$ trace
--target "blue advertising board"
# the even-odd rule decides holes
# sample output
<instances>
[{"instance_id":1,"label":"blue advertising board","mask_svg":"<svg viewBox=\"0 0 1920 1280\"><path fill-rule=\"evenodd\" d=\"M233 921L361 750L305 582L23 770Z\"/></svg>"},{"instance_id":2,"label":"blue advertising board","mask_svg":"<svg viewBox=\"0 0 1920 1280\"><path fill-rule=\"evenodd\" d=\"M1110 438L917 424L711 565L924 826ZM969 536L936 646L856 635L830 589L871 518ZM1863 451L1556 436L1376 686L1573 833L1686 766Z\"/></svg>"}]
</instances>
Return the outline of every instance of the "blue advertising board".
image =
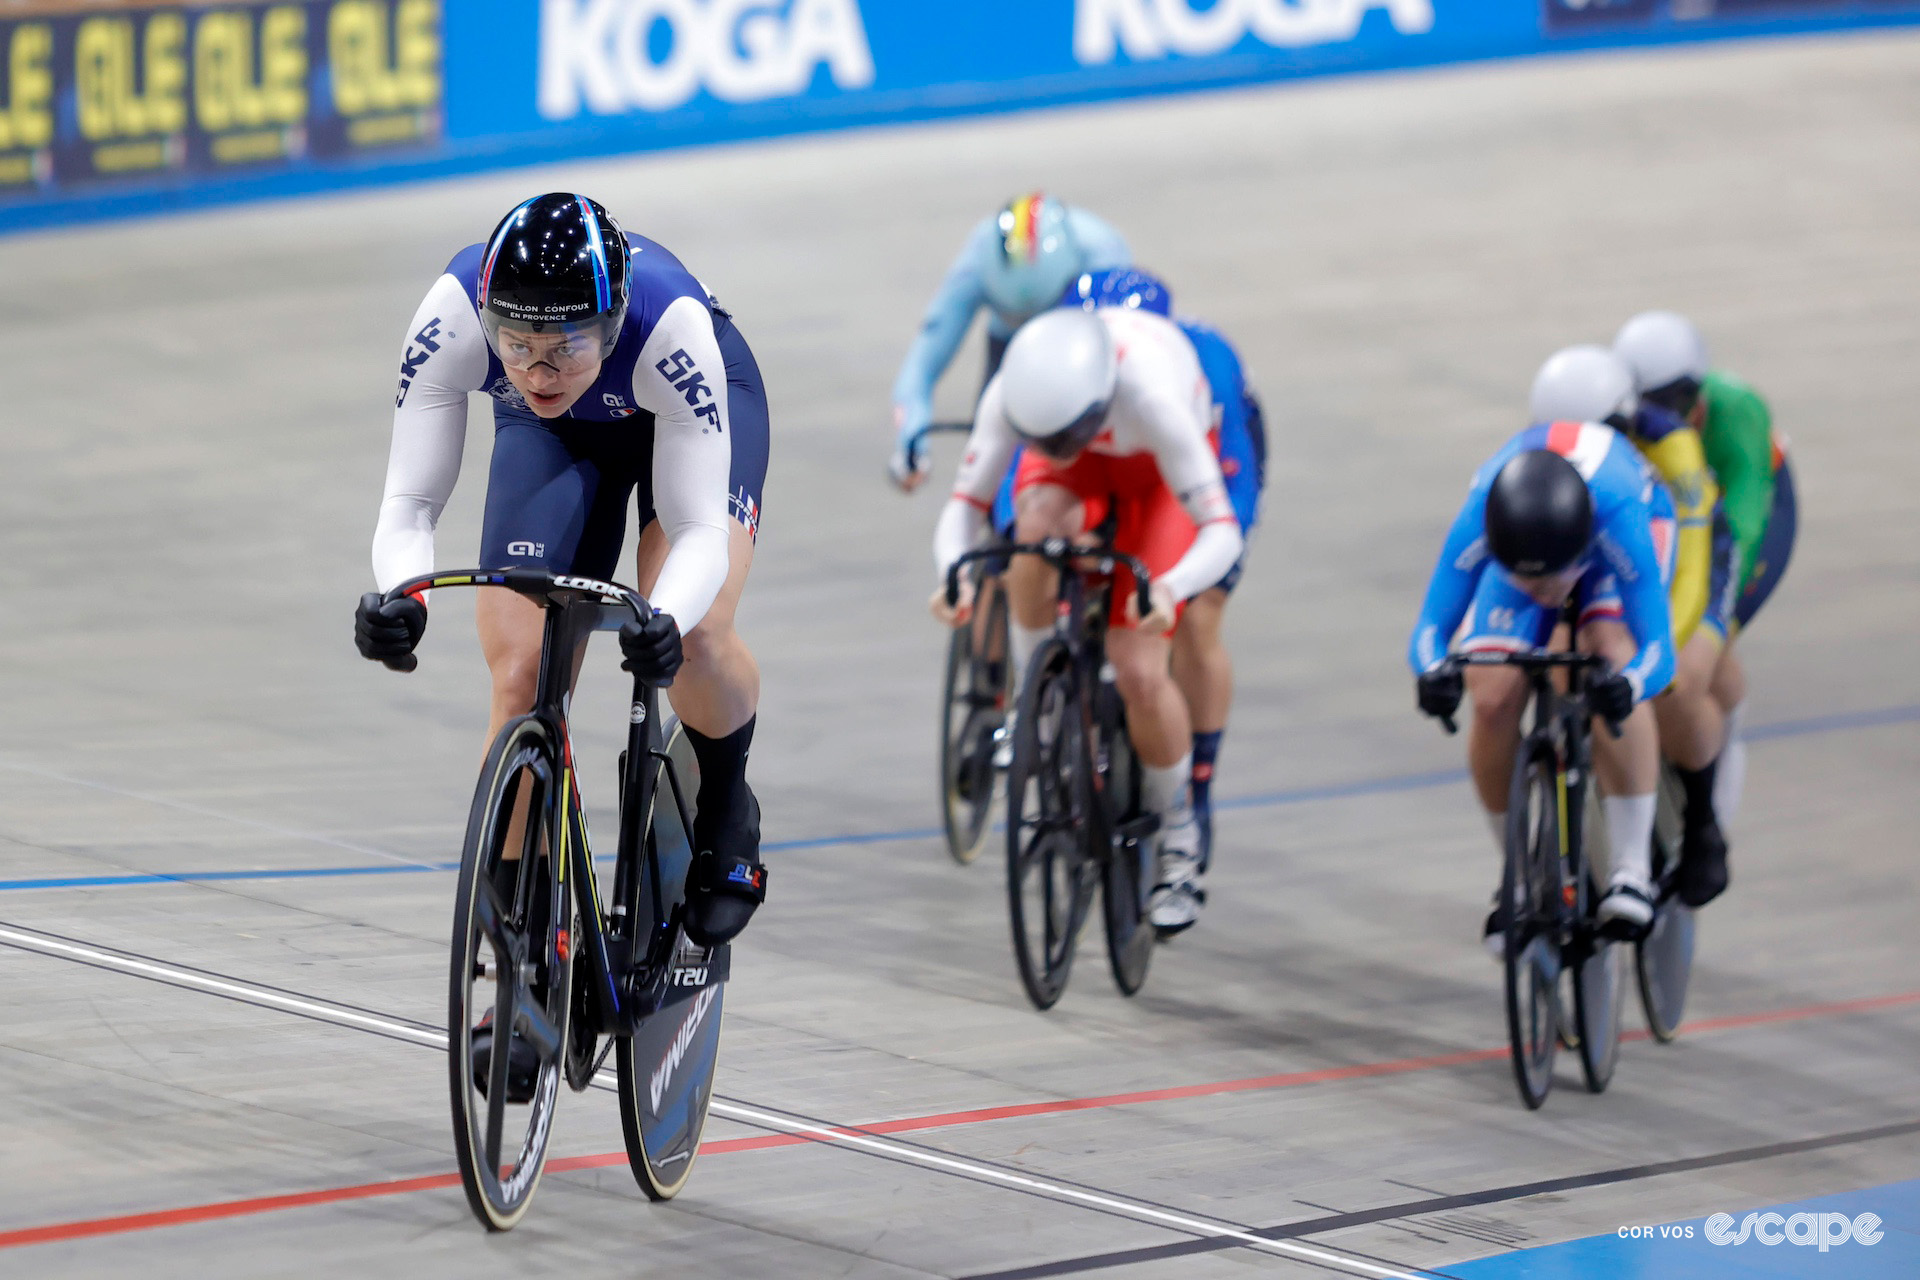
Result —
<instances>
[{"instance_id":1,"label":"blue advertising board","mask_svg":"<svg viewBox=\"0 0 1920 1280\"><path fill-rule=\"evenodd\" d=\"M254 0L225 5L14 3L0 13L0 224L35 211L78 217L131 192L152 198L223 189L241 192L268 175L382 164L396 155L426 156L439 153L444 123L440 0Z\"/></svg>"},{"instance_id":2,"label":"blue advertising board","mask_svg":"<svg viewBox=\"0 0 1920 1280\"><path fill-rule=\"evenodd\" d=\"M283 195L509 164L1328 74L1593 48L1920 21L1920 0L949 0L304 0L11 0L0 8L0 231L252 196Z\"/></svg>"}]
</instances>

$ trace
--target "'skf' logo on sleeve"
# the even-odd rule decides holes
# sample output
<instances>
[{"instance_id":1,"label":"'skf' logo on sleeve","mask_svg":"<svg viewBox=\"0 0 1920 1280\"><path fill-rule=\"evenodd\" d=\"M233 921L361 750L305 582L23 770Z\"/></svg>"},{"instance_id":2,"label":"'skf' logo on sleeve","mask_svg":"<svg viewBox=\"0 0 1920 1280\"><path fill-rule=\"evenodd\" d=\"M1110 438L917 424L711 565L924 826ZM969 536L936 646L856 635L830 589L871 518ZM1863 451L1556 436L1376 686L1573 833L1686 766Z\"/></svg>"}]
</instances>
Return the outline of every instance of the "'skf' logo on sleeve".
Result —
<instances>
[{"instance_id":1,"label":"'skf' logo on sleeve","mask_svg":"<svg viewBox=\"0 0 1920 1280\"><path fill-rule=\"evenodd\" d=\"M436 340L441 331L441 320L436 316L415 336L404 351L396 408L403 407L413 380L431 355L440 350L440 345Z\"/></svg>"},{"instance_id":2,"label":"'skf' logo on sleeve","mask_svg":"<svg viewBox=\"0 0 1920 1280\"><path fill-rule=\"evenodd\" d=\"M678 349L669 356L656 363L656 370L671 383L675 390L681 393L697 417L701 418L714 430L720 430L718 405L703 373L697 370L693 358L683 349Z\"/></svg>"}]
</instances>

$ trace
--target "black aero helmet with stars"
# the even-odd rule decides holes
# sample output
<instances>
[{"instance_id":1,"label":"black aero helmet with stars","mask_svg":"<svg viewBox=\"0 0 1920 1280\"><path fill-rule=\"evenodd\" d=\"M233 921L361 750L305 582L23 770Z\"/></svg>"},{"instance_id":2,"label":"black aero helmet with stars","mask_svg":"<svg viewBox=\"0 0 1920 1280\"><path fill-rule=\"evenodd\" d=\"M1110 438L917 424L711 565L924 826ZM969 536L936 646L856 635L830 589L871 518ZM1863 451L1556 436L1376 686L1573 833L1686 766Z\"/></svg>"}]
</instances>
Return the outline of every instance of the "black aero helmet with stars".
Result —
<instances>
[{"instance_id":1,"label":"black aero helmet with stars","mask_svg":"<svg viewBox=\"0 0 1920 1280\"><path fill-rule=\"evenodd\" d=\"M526 200L502 219L487 243L478 284L478 308L487 339L497 352L500 327L537 334L561 333L597 336L603 358L617 344L629 305L631 281L631 257L625 234L607 210L597 202L575 193L551 193Z\"/></svg>"},{"instance_id":2,"label":"black aero helmet with stars","mask_svg":"<svg viewBox=\"0 0 1920 1280\"><path fill-rule=\"evenodd\" d=\"M1562 455L1544 448L1520 452L1502 467L1486 494L1485 527L1489 551L1497 561L1517 575L1528 577L1555 574L1573 565L1588 549L1593 535L1593 504L1589 486L1576 467Z\"/></svg>"}]
</instances>

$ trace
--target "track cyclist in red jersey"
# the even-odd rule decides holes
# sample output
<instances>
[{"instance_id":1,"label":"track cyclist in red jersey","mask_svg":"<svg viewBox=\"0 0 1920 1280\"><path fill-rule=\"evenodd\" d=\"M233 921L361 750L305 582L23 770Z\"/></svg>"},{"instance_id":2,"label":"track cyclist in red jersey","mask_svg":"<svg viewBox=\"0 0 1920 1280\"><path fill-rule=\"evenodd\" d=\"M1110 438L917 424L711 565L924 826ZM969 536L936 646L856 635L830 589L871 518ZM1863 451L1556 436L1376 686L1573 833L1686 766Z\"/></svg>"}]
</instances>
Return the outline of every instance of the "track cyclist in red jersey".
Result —
<instances>
[{"instance_id":1,"label":"track cyclist in red jersey","mask_svg":"<svg viewBox=\"0 0 1920 1280\"><path fill-rule=\"evenodd\" d=\"M1612 348L1630 368L1644 406L1673 417L1698 434L1705 460L1721 490L1724 519L1733 546L1725 600L1714 634L1720 645L1705 664L1715 710L1724 716L1718 735L1705 744L1712 761L1689 783L1688 810L1703 796L1721 824L1730 823L1738 806L1745 775L1746 749L1741 733L1747 679L1733 645L1778 585L1791 556L1797 528L1796 492L1785 440L1774 430L1768 403L1744 380L1711 366L1707 345L1693 323L1675 312L1655 310L1636 314L1617 333ZM1701 857L1683 858L1677 889L1683 901L1698 907L1722 892L1730 880L1724 842Z\"/></svg>"},{"instance_id":2,"label":"track cyclist in red jersey","mask_svg":"<svg viewBox=\"0 0 1920 1280\"><path fill-rule=\"evenodd\" d=\"M1001 367L982 397L956 485L935 529L935 562L943 584L949 567L988 536L991 503L1018 445L1026 446L1016 475L1016 540L1083 537L1113 518L1113 546L1142 560L1152 575L1149 616L1116 618L1106 644L1141 766L1145 807L1161 819L1159 874L1148 909L1163 934L1192 924L1201 904L1201 835L1190 801L1191 721L1185 700L1170 673L1171 633L1187 600L1220 582L1243 552L1244 540L1212 445L1210 392L1193 346L1171 321L1149 312L1125 308L1062 309L1032 318L1014 334ZM1010 668L1019 682L1052 621L1056 598L1051 570L1032 557L1017 558L1004 578L1012 607ZM936 617L952 626L966 622L973 601L964 593L957 608L947 606L943 587L932 600ZM1131 601L1130 575L1121 572L1123 593Z\"/></svg>"},{"instance_id":3,"label":"track cyclist in red jersey","mask_svg":"<svg viewBox=\"0 0 1920 1280\"><path fill-rule=\"evenodd\" d=\"M615 576L632 494L638 495L637 583L656 611L647 625L628 623L619 634L624 669L669 690L700 769L686 928L702 947L727 941L742 930L765 892L759 866L759 806L744 776L759 694L759 668L733 623L753 558L768 451L769 415L759 369L731 317L671 253L653 241L625 233L601 205L575 193L552 193L516 205L488 239L457 254L416 312L404 344L388 472L371 555L381 591L434 568L434 530L459 473L470 393L489 396L496 424L479 559L485 569L531 566L602 580ZM493 683L489 735L533 706L542 644L542 609L509 589L478 591L477 624ZM356 611L356 639L363 656L409 672L428 617L423 602L366 595Z\"/></svg>"}]
</instances>

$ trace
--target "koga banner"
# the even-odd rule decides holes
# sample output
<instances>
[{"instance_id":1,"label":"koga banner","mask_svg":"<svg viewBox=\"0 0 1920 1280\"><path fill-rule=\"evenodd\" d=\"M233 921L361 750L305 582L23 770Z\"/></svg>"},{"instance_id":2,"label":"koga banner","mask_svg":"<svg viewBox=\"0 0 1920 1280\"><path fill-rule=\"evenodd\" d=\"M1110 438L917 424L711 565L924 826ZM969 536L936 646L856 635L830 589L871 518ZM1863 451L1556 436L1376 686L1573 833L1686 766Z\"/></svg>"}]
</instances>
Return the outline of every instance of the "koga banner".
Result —
<instances>
[{"instance_id":1,"label":"koga banner","mask_svg":"<svg viewBox=\"0 0 1920 1280\"><path fill-rule=\"evenodd\" d=\"M278 0L0 0L0 230L240 196L310 192L374 181L599 155L1358 71L1375 71L1565 51L1920 21L1920 0Z\"/></svg>"},{"instance_id":2,"label":"koga banner","mask_svg":"<svg viewBox=\"0 0 1920 1280\"><path fill-rule=\"evenodd\" d=\"M343 0L206 5L29 0L0 9L0 199L73 190L204 181L433 144L442 136L444 89L440 0Z\"/></svg>"},{"instance_id":3,"label":"koga banner","mask_svg":"<svg viewBox=\"0 0 1920 1280\"><path fill-rule=\"evenodd\" d=\"M875 69L857 0L791 0L781 4L752 0L540 0L538 110L546 120L571 120L587 110L600 115L663 110L684 105L702 91L725 103L745 103L802 94L823 68L837 90L863 89L874 83Z\"/></svg>"},{"instance_id":4,"label":"koga banner","mask_svg":"<svg viewBox=\"0 0 1920 1280\"><path fill-rule=\"evenodd\" d=\"M1852 18L1869 20L1914 8L1909 0L1541 0L1543 23L1548 33L1602 34L1608 31L1666 31L1672 34L1710 33L1713 27L1730 23L1813 21L1824 24Z\"/></svg>"},{"instance_id":5,"label":"koga banner","mask_svg":"<svg viewBox=\"0 0 1920 1280\"><path fill-rule=\"evenodd\" d=\"M686 130L733 137L819 126L819 122L910 117L1142 91L1167 84L1239 81L1365 59L1388 64L1428 59L1401 46L1434 32L1438 0L489 0L471 0L451 38L450 139L518 134L545 128L606 137L620 122L659 146ZM1538 25L1522 8L1521 28Z\"/></svg>"}]
</instances>

